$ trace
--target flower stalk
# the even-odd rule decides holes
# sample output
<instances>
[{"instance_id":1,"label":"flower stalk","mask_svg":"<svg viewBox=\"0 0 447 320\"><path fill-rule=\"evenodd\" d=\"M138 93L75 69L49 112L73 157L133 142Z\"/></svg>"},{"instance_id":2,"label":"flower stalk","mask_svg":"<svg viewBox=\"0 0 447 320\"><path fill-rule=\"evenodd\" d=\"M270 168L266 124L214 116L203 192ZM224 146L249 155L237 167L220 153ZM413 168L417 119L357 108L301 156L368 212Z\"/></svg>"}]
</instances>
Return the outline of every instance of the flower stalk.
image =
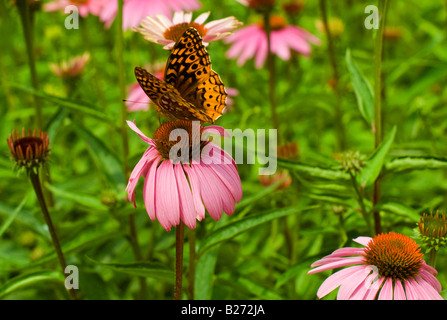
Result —
<instances>
[{"instance_id":1,"label":"flower stalk","mask_svg":"<svg viewBox=\"0 0 447 320\"><path fill-rule=\"evenodd\" d=\"M48 227L53 245L55 249L62 271L62 272L65 277L65 270L67 266L66 260L63 253L58 237L56 232L44 198L40 181L38 171L37 169L29 169L28 172L40 206L46 223ZM71 289L67 289L69 293L72 300L78 300L76 289L72 288Z\"/></svg>"},{"instance_id":2,"label":"flower stalk","mask_svg":"<svg viewBox=\"0 0 447 320\"><path fill-rule=\"evenodd\" d=\"M176 248L175 271L175 281L174 300L181 300L182 292L182 288L183 266L183 256L184 234L184 224L182 220L176 228Z\"/></svg>"},{"instance_id":3,"label":"flower stalk","mask_svg":"<svg viewBox=\"0 0 447 320\"><path fill-rule=\"evenodd\" d=\"M335 51L332 34L329 26L328 19L326 4L326 0L320 0L319 3L324 29L328 43L328 53L333 75L332 76L334 84L334 91L336 96L335 109L335 123L334 123L336 131L339 151L342 151L346 149L346 138L343 126L341 106L341 96L339 82L339 75L335 55Z\"/></svg>"},{"instance_id":4,"label":"flower stalk","mask_svg":"<svg viewBox=\"0 0 447 320\"><path fill-rule=\"evenodd\" d=\"M194 287L195 280L196 258L196 252L195 248L196 238L196 233L195 229L190 229L189 232L189 260L188 281L188 291L189 299L194 300Z\"/></svg>"},{"instance_id":5,"label":"flower stalk","mask_svg":"<svg viewBox=\"0 0 447 320\"><path fill-rule=\"evenodd\" d=\"M271 33L270 14L270 10L266 10L263 15L264 21L264 29L266 34L267 40L267 66L269 78L268 83L268 91L271 113L272 123L273 127L279 131L279 127L279 123L276 105L275 86L276 82L275 77L275 71L274 56L271 50ZM279 132L278 133L278 142L280 143L281 141Z\"/></svg>"},{"instance_id":6,"label":"flower stalk","mask_svg":"<svg viewBox=\"0 0 447 320\"><path fill-rule=\"evenodd\" d=\"M379 24L379 28L375 37L374 54L374 141L374 146L376 150L382 142L383 135L382 130L382 75L383 44L383 36L388 8L388 0L379 0L379 6L381 14ZM372 201L372 208L376 207L380 200L381 179L381 175L380 173L374 182ZM378 234L382 233L380 213L377 209L373 211L375 229L375 233Z\"/></svg>"},{"instance_id":7,"label":"flower stalk","mask_svg":"<svg viewBox=\"0 0 447 320\"><path fill-rule=\"evenodd\" d=\"M39 84L36 70L34 54L34 42L32 30L33 30L33 24L34 20L27 0L17 0L17 4L24 34L26 48L28 60L28 64L30 72L31 82L33 89L38 90L39 88ZM43 128L42 111L40 100L36 95L33 95L35 112L35 125L39 128Z\"/></svg>"},{"instance_id":8,"label":"flower stalk","mask_svg":"<svg viewBox=\"0 0 447 320\"><path fill-rule=\"evenodd\" d=\"M127 118L127 108L124 102L126 95L125 70L124 67L124 50L123 21L123 0L118 0L118 10L116 20L116 28L117 32L116 37L116 42L118 74L118 78L120 97L121 127L120 127L123 151L123 168L125 178L129 177L128 156L129 150L127 128L126 120ZM130 242L134 253L135 258L139 261L143 260L143 256L138 240L138 235L137 231L135 213L131 212L128 216ZM141 299L145 299L147 295L147 285L144 277L139 277L140 287L140 295Z\"/></svg>"}]
</instances>

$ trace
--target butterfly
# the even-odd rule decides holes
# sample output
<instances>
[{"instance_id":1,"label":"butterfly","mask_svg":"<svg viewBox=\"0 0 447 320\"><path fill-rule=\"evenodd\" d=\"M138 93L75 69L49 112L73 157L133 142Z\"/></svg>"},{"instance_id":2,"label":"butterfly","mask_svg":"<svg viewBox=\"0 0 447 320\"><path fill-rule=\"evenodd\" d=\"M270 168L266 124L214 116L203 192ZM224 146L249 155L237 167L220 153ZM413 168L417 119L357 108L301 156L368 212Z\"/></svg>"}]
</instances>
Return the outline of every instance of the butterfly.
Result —
<instances>
[{"instance_id":1,"label":"butterfly","mask_svg":"<svg viewBox=\"0 0 447 320\"><path fill-rule=\"evenodd\" d=\"M190 26L181 36L170 53L165 69L164 80L160 80L141 67L135 67L135 76L141 87L154 103L158 112L169 120L186 120L212 123L221 116L226 104L227 93L218 74L211 69L210 59L198 31Z\"/></svg>"}]
</instances>

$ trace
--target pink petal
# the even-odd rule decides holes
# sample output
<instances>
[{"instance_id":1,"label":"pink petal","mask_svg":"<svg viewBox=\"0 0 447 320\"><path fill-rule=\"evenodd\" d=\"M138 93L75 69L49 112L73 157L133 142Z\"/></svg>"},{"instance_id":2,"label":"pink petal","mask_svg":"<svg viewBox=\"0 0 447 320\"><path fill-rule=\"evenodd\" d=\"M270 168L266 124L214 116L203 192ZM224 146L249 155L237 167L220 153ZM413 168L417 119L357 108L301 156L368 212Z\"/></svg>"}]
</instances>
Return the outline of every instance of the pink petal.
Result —
<instances>
[{"instance_id":1,"label":"pink petal","mask_svg":"<svg viewBox=\"0 0 447 320\"><path fill-rule=\"evenodd\" d=\"M356 289L360 286L365 285L364 281L367 277L369 272L367 268L363 265L359 265L361 266L350 267L351 273L343 282L340 287L337 294L337 300L349 300Z\"/></svg>"},{"instance_id":2,"label":"pink petal","mask_svg":"<svg viewBox=\"0 0 447 320\"><path fill-rule=\"evenodd\" d=\"M199 178L200 182L200 189L202 198L206 208L210 214L212 218L216 221L220 219L222 215L223 207L222 201L220 195L220 190L213 184L207 176L207 172L203 169L201 165L193 164L192 163L191 167Z\"/></svg>"},{"instance_id":3,"label":"pink petal","mask_svg":"<svg viewBox=\"0 0 447 320\"><path fill-rule=\"evenodd\" d=\"M315 267L326 263L324 261L334 258L349 256L354 255L363 255L364 251L364 249L363 248L345 247L346 248L341 248L334 251L334 252L327 256L319 260L314 262L311 266L311 267Z\"/></svg>"},{"instance_id":4,"label":"pink petal","mask_svg":"<svg viewBox=\"0 0 447 320\"><path fill-rule=\"evenodd\" d=\"M376 279L377 275L376 273L373 273L370 278L373 281L366 292L365 297L364 295L364 300L373 300L376 298L377 294L377 293L380 289L384 280L385 280L385 277L381 277L378 279Z\"/></svg>"},{"instance_id":5,"label":"pink petal","mask_svg":"<svg viewBox=\"0 0 447 320\"><path fill-rule=\"evenodd\" d=\"M143 189L143 198L146 210L151 220L154 221L157 215L156 206L157 199L156 198L156 189L157 183L156 178L157 168L159 163L161 159L161 156L158 156L151 164L146 175L145 181Z\"/></svg>"},{"instance_id":6,"label":"pink petal","mask_svg":"<svg viewBox=\"0 0 447 320\"><path fill-rule=\"evenodd\" d=\"M324 281L320 287L317 292L317 295L320 299L328 294L334 290L341 285L346 278L347 277L352 273L353 269L356 270L356 267L352 267L344 269L343 269L335 273L330 276Z\"/></svg>"},{"instance_id":7,"label":"pink petal","mask_svg":"<svg viewBox=\"0 0 447 320\"><path fill-rule=\"evenodd\" d=\"M373 240L372 239L371 237L358 237L354 239L353 240L353 241L365 246L368 246L369 241Z\"/></svg>"},{"instance_id":8,"label":"pink petal","mask_svg":"<svg viewBox=\"0 0 447 320\"><path fill-rule=\"evenodd\" d=\"M377 274L373 273L368 275L367 276L363 281L363 285L358 286L355 291L351 294L350 300L365 300L365 298L371 290L371 286L372 284L376 279ZM368 266L364 265L364 273L367 274L371 272L371 270L370 266Z\"/></svg>"},{"instance_id":9,"label":"pink petal","mask_svg":"<svg viewBox=\"0 0 447 320\"><path fill-rule=\"evenodd\" d=\"M442 288L440 283L433 274L429 272L423 268L420 269L419 274L421 277L423 279L431 285L437 292L441 292Z\"/></svg>"},{"instance_id":10,"label":"pink petal","mask_svg":"<svg viewBox=\"0 0 447 320\"><path fill-rule=\"evenodd\" d=\"M262 37L259 38L259 44L257 52L255 59L255 67L258 69L260 69L263 65L267 57L268 53L268 48L267 37L265 33L263 33Z\"/></svg>"},{"instance_id":11,"label":"pink petal","mask_svg":"<svg viewBox=\"0 0 447 320\"><path fill-rule=\"evenodd\" d=\"M346 258L339 258L338 260L326 264L309 271L308 274L318 273L319 272L332 269L359 264L363 263L363 257L350 257Z\"/></svg>"},{"instance_id":12,"label":"pink petal","mask_svg":"<svg viewBox=\"0 0 447 320\"><path fill-rule=\"evenodd\" d=\"M194 21L195 22L198 24L204 24L205 20L206 21L210 14L210 11L203 13L197 17Z\"/></svg>"},{"instance_id":13,"label":"pink petal","mask_svg":"<svg viewBox=\"0 0 447 320\"><path fill-rule=\"evenodd\" d=\"M137 183L141 176L145 176L148 168L150 166L150 162L158 155L158 151L155 148L149 147L145 152L142 157L132 171L129 180L126 190L128 193L128 197L129 201L133 203L134 207L136 207L135 200L135 188Z\"/></svg>"},{"instance_id":14,"label":"pink petal","mask_svg":"<svg viewBox=\"0 0 447 320\"><path fill-rule=\"evenodd\" d=\"M205 218L205 208L202 201L200 187L200 182L199 178L189 165L185 164L183 166L184 171L187 173L192 193L194 204L195 209L196 219L200 221L204 218Z\"/></svg>"},{"instance_id":15,"label":"pink petal","mask_svg":"<svg viewBox=\"0 0 447 320\"><path fill-rule=\"evenodd\" d=\"M194 229L196 226L196 217L193 198L190 187L187 180L181 164L175 164L174 167L174 171L177 183L177 186L179 194L180 210L181 219L189 228Z\"/></svg>"},{"instance_id":16,"label":"pink petal","mask_svg":"<svg viewBox=\"0 0 447 320\"><path fill-rule=\"evenodd\" d=\"M129 127L140 136L141 139L147 143L154 146L155 144L152 139L149 138L142 133L135 124L136 123L126 120L128 121L126 121Z\"/></svg>"},{"instance_id":17,"label":"pink petal","mask_svg":"<svg viewBox=\"0 0 447 320\"><path fill-rule=\"evenodd\" d=\"M386 279L381 290L380 291L378 298L378 300L393 300L393 282L392 278L386 278Z\"/></svg>"},{"instance_id":18,"label":"pink petal","mask_svg":"<svg viewBox=\"0 0 447 320\"><path fill-rule=\"evenodd\" d=\"M395 282L394 289L394 300L406 300L405 292L402 285L401 281L397 279Z\"/></svg>"},{"instance_id":19,"label":"pink petal","mask_svg":"<svg viewBox=\"0 0 447 320\"><path fill-rule=\"evenodd\" d=\"M168 160L166 160L161 162L161 163L157 170L156 183L156 217L166 231L170 231L171 227L179 225L180 219L179 194L178 193L177 186L172 163Z\"/></svg>"}]
</instances>

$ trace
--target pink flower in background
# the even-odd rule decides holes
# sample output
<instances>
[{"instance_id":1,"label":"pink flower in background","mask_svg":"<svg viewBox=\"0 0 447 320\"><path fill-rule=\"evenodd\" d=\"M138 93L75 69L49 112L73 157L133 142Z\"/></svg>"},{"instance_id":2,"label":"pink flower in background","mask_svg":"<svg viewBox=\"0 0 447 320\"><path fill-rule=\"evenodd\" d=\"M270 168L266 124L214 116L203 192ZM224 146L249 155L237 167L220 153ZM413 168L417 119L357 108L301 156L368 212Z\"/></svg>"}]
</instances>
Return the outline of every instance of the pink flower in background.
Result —
<instances>
[{"instance_id":1,"label":"pink flower in background","mask_svg":"<svg viewBox=\"0 0 447 320\"><path fill-rule=\"evenodd\" d=\"M63 61L59 64L55 63L51 63L49 66L52 72L56 75L61 78L73 78L79 76L82 72L90 59L90 53L83 53L85 54L74 57L69 60Z\"/></svg>"},{"instance_id":2,"label":"pink flower in background","mask_svg":"<svg viewBox=\"0 0 447 320\"><path fill-rule=\"evenodd\" d=\"M148 17L142 20L140 28L136 28L133 30L142 34L146 40L164 45L164 49L172 49L174 45L186 29L191 26L196 28L201 36L205 46L210 42L218 40L223 38L229 36L234 29L242 25L243 24L233 17L229 17L205 23L211 12L202 13L192 22L192 12L187 13L181 12L175 12L173 18L169 19L166 15L159 14L154 17Z\"/></svg>"},{"instance_id":3,"label":"pink flower in background","mask_svg":"<svg viewBox=\"0 0 447 320\"><path fill-rule=\"evenodd\" d=\"M200 153L206 153L201 155L200 161L191 160L174 163L170 158L171 148L178 143L169 139L170 133L175 129L185 129L189 136L189 141L198 138L191 121L178 120L165 123L156 130L152 139L145 136L136 126L133 122L127 121L129 127L139 135L149 146L131 173L127 187L128 199L135 205L135 189L139 179L143 176L145 180L143 188L143 198L146 209L151 220L157 219L166 231L170 231L172 226L178 226L181 220L191 229L196 228L196 220L201 221L205 216L205 208L214 220L220 220L223 211L230 216L235 210L235 202L239 202L242 197L242 188L236 164L229 154L213 143L205 141L200 142ZM223 135L224 129L217 126L202 127L199 123L201 137L203 132L216 131ZM212 151L208 153L202 151L205 147ZM190 154L194 153L189 142Z\"/></svg>"},{"instance_id":4,"label":"pink flower in background","mask_svg":"<svg viewBox=\"0 0 447 320\"><path fill-rule=\"evenodd\" d=\"M441 285L436 278L437 271L422 260L423 255L415 241L404 235L396 233L378 234L375 238L365 237L359 237L353 240L366 248L353 248L348 247L339 249L311 265L314 269L307 273L312 274L341 267L349 267L334 273L325 280L316 294L320 299L340 286L336 299L341 300L440 300Z\"/></svg>"},{"instance_id":5,"label":"pink flower in background","mask_svg":"<svg viewBox=\"0 0 447 320\"><path fill-rule=\"evenodd\" d=\"M235 32L223 41L233 44L227 52L227 57L232 59L237 58L237 62L239 66L244 64L247 60L254 57L255 61L255 65L258 69L262 67L267 57L268 49L267 36L262 24L252 24L241 29ZM291 56L291 49L305 56L309 56L311 52L311 44L319 44L320 40L307 31L299 27L291 25L287 25L284 19L278 16L273 16L271 20L271 47L272 53L276 55L283 60L289 60Z\"/></svg>"},{"instance_id":6,"label":"pink flower in background","mask_svg":"<svg viewBox=\"0 0 447 320\"><path fill-rule=\"evenodd\" d=\"M61 11L65 13L65 9L67 6L74 5L78 8L79 15L82 17L86 17L88 14L99 15L103 6L109 0L56 0L51 2L44 4L44 11L50 11L48 12L57 11Z\"/></svg>"},{"instance_id":7,"label":"pink flower in background","mask_svg":"<svg viewBox=\"0 0 447 320\"><path fill-rule=\"evenodd\" d=\"M201 3L197 0L124 0L123 11L123 31L138 26L143 19L148 16L153 17L160 14L171 17L172 12L184 10L189 11L197 10L201 7ZM118 7L118 3L117 0L108 0L109 3L103 9L100 15L100 20L104 22L107 29L111 25L116 15Z\"/></svg>"}]
</instances>

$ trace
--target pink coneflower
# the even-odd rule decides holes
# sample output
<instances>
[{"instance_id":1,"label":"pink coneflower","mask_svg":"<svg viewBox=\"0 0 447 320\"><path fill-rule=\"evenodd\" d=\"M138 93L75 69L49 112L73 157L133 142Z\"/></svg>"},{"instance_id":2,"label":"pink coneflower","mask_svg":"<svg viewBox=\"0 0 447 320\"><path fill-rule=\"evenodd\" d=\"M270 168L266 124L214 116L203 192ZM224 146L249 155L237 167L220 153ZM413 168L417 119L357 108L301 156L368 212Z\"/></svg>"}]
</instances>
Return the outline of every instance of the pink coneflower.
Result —
<instances>
[{"instance_id":1,"label":"pink coneflower","mask_svg":"<svg viewBox=\"0 0 447 320\"><path fill-rule=\"evenodd\" d=\"M191 26L197 29L202 38L205 47L210 42L218 40L229 36L234 29L242 25L243 24L233 17L229 17L209 22L204 24L206 20L209 16L210 12L203 13L197 17L193 22L192 19L192 13L186 13L179 11L180 12L175 12L173 18L171 19L164 15L157 15L154 17L149 17L141 21L141 27L133 29L142 34L146 40L164 45L164 49L172 49L174 45L187 28Z\"/></svg>"},{"instance_id":2,"label":"pink coneflower","mask_svg":"<svg viewBox=\"0 0 447 320\"><path fill-rule=\"evenodd\" d=\"M320 44L320 40L307 31L299 27L291 25L287 25L285 19L279 16L272 16L270 21L271 27L271 51L283 60L289 60L291 56L291 49L305 56L309 56L311 52L311 48L310 43L316 44ZM262 23L247 26L239 30L224 40L227 43L233 43L227 53L227 58L238 58L237 62L239 66L243 65L250 58L255 58L255 65L258 69L262 67L266 59L268 51L267 36Z\"/></svg>"},{"instance_id":3,"label":"pink coneflower","mask_svg":"<svg viewBox=\"0 0 447 320\"><path fill-rule=\"evenodd\" d=\"M123 31L138 26L143 19L148 16L153 17L160 14L171 17L172 12L184 10L189 11L197 10L201 7L201 3L197 0L124 0L123 11ZM104 7L100 15L100 20L104 22L106 27L108 28L115 18L118 9L117 0L108 0L108 5Z\"/></svg>"},{"instance_id":4,"label":"pink coneflower","mask_svg":"<svg viewBox=\"0 0 447 320\"><path fill-rule=\"evenodd\" d=\"M82 17L86 17L88 14L99 15L103 6L104 6L107 0L55 0L44 5L44 11L60 11L65 12L65 8L70 5L75 5L78 9L79 15Z\"/></svg>"},{"instance_id":5,"label":"pink coneflower","mask_svg":"<svg viewBox=\"0 0 447 320\"><path fill-rule=\"evenodd\" d=\"M178 120L165 123L156 130L152 139L145 136L136 126L133 122L128 121L129 127L137 133L149 146L133 170L127 186L128 198L135 206L135 188L138 181L141 176L145 177L143 196L145 206L151 220L157 219L166 231L170 231L172 226L178 226L181 220L191 229L195 228L197 220L201 221L205 216L205 208L214 220L219 220L224 212L229 215L235 211L235 201L240 202L242 195L242 187L235 162L225 151L213 143L206 141L201 141L202 134L206 132L217 131L221 134L225 133L222 127L214 126L203 127L197 122ZM181 129L187 132L190 142L178 141L184 144L189 152L190 157L178 162L173 161L171 153L172 149L177 143L169 139L171 132L176 129ZM196 161L194 155L198 151L200 158ZM198 143L194 143L197 138Z\"/></svg>"},{"instance_id":6,"label":"pink coneflower","mask_svg":"<svg viewBox=\"0 0 447 320\"><path fill-rule=\"evenodd\" d=\"M310 266L315 268L307 273L311 274L340 267L351 266L333 274L323 282L316 295L321 298L340 286L337 296L338 300L436 300L442 300L440 294L441 286L436 277L437 271L425 263L419 247L414 240L404 235L392 232L387 234L379 234L373 238L367 237L359 237L353 240L366 248L354 248L350 247L338 249L331 254L315 262Z\"/></svg>"},{"instance_id":7,"label":"pink coneflower","mask_svg":"<svg viewBox=\"0 0 447 320\"><path fill-rule=\"evenodd\" d=\"M55 63L52 63L49 65L52 72L59 77L64 79L67 78L73 78L79 76L82 72L90 59L90 53L85 53L74 57L68 60L63 61L59 64Z\"/></svg>"}]
</instances>

